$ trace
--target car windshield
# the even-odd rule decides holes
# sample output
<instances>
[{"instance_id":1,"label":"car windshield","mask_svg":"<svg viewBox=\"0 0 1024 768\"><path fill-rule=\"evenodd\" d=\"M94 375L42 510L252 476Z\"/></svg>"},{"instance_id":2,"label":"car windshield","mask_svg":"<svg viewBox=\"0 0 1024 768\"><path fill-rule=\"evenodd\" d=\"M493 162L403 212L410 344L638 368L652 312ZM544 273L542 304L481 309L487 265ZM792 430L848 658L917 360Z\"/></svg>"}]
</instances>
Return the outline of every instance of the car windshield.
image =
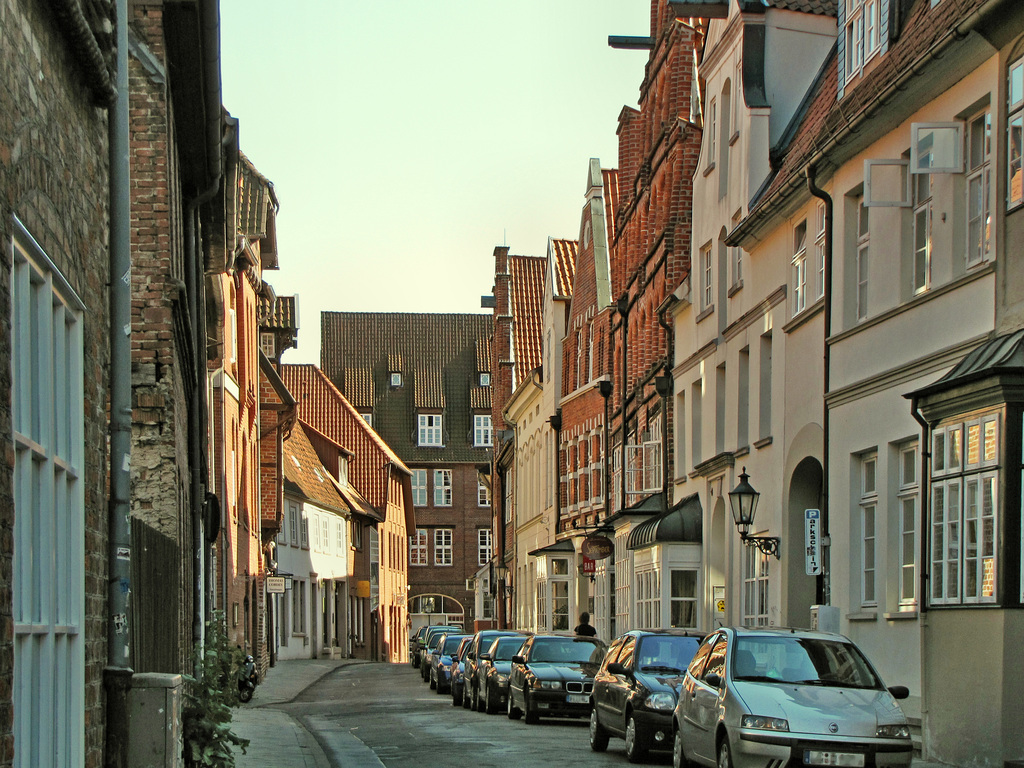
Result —
<instances>
[{"instance_id":1,"label":"car windshield","mask_svg":"<svg viewBox=\"0 0 1024 768\"><path fill-rule=\"evenodd\" d=\"M739 637L736 642L732 662L732 675L734 680L813 685L870 689L881 689L882 684L861 652L851 643L838 640L795 637Z\"/></svg>"},{"instance_id":2,"label":"car windshield","mask_svg":"<svg viewBox=\"0 0 1024 768\"><path fill-rule=\"evenodd\" d=\"M493 660L498 661L510 661L514 655L518 654L526 640L526 637L508 637L506 638L501 638L494 643L490 650Z\"/></svg>"},{"instance_id":3,"label":"car windshield","mask_svg":"<svg viewBox=\"0 0 1024 768\"><path fill-rule=\"evenodd\" d=\"M642 637L637 658L637 669L641 671L675 673L681 673L686 669L700 644L700 638L692 637L664 635Z\"/></svg>"},{"instance_id":4,"label":"car windshield","mask_svg":"<svg viewBox=\"0 0 1024 768\"><path fill-rule=\"evenodd\" d=\"M535 663L577 664L590 662L599 663L603 653L604 647L602 643L588 638L558 637L536 639L530 652L529 662Z\"/></svg>"},{"instance_id":5,"label":"car windshield","mask_svg":"<svg viewBox=\"0 0 1024 768\"><path fill-rule=\"evenodd\" d=\"M450 655L458 649L463 639L461 636L448 636L445 641L441 652L445 655Z\"/></svg>"}]
</instances>

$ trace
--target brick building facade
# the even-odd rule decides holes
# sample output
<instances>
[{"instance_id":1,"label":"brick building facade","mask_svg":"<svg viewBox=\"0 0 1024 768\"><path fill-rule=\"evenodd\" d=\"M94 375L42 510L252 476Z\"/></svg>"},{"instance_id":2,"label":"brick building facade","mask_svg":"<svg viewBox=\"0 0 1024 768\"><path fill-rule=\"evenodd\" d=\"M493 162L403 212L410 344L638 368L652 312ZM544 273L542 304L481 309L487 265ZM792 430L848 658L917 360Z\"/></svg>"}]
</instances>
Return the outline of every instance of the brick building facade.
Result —
<instances>
[{"instance_id":1,"label":"brick building facade","mask_svg":"<svg viewBox=\"0 0 1024 768\"><path fill-rule=\"evenodd\" d=\"M74 37L70 18L57 16L50 3L20 2L4 5L0 17L0 167L0 239L5 264L0 271L0 352L14 364L0 367L0 388L12 396L0 410L0 424L9 441L0 478L0 518L4 532L0 546L0 613L4 630L0 642L0 765L12 766L16 752L24 765L42 757L41 746L57 741L88 768L102 765L105 733L103 670L107 663L107 388L109 376L108 254L109 232L108 111L112 99L111 36L102 32L114 12L109 2L80 3L86 35ZM49 584L62 591L69 611L61 619L76 630L68 636L69 671L77 675L65 699L43 690L20 691L20 712L14 706L15 685L33 676L33 667L64 662L52 656L33 661L25 645L59 636L60 628L39 629L28 608ZM42 514L40 497L34 498L17 474L30 465L52 475L57 461L67 461L77 489L65 507L68 519L50 518L61 527L66 571L16 572L17 565L56 547L51 531L30 524ZM60 324L37 327L36 342L30 341L33 310L64 317L67 345L63 361L43 353ZM62 405L61 395L69 397L63 418L78 439L55 450L54 434L42 427L58 415L44 404ZM39 411L25 411L34 393L51 392ZM40 722L32 713L50 712L67 720ZM34 745L15 741L33 728L39 739ZM85 43L96 45L96 59L86 58ZM40 604L50 616L54 605Z\"/></svg>"}]
</instances>

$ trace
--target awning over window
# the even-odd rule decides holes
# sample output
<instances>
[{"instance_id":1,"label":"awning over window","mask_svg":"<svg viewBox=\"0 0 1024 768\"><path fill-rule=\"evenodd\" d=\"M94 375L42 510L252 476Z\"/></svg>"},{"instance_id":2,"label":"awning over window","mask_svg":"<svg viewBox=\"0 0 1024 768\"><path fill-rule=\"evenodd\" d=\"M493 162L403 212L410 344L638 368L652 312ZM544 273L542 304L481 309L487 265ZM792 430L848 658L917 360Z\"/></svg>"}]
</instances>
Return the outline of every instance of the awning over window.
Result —
<instances>
[{"instance_id":1,"label":"awning over window","mask_svg":"<svg viewBox=\"0 0 1024 768\"><path fill-rule=\"evenodd\" d=\"M567 539L563 539L545 547L528 552L528 556L544 556L552 554L575 552L575 548L571 540Z\"/></svg>"},{"instance_id":2,"label":"awning over window","mask_svg":"<svg viewBox=\"0 0 1024 768\"><path fill-rule=\"evenodd\" d=\"M659 543L702 543L702 507L697 494L692 494L676 504L669 510L642 523L632 530L627 541L627 549L634 550L649 547Z\"/></svg>"}]
</instances>

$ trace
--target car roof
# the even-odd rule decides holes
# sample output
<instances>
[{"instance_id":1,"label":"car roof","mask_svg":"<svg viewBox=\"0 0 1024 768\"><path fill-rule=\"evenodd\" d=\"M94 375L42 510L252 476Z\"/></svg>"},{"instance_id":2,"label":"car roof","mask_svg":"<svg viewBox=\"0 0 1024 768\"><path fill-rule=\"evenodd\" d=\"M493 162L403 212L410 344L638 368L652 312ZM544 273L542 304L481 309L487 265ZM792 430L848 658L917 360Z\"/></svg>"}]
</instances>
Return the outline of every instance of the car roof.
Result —
<instances>
[{"instance_id":1,"label":"car roof","mask_svg":"<svg viewBox=\"0 0 1024 768\"><path fill-rule=\"evenodd\" d=\"M774 627L725 627L725 629L737 637L794 637L812 639L828 640L848 643L853 642L847 637L840 634L800 628Z\"/></svg>"},{"instance_id":2,"label":"car roof","mask_svg":"<svg viewBox=\"0 0 1024 768\"><path fill-rule=\"evenodd\" d=\"M594 636L578 635L571 633L547 632L533 635L534 639L546 639L550 638L563 639L567 639L575 641L597 642L604 643L604 641Z\"/></svg>"},{"instance_id":3,"label":"car roof","mask_svg":"<svg viewBox=\"0 0 1024 768\"><path fill-rule=\"evenodd\" d=\"M665 629L636 629L625 632L619 637L628 636L642 637L651 636L669 636L699 638L706 637L709 633L696 630L673 628L667 628Z\"/></svg>"}]
</instances>

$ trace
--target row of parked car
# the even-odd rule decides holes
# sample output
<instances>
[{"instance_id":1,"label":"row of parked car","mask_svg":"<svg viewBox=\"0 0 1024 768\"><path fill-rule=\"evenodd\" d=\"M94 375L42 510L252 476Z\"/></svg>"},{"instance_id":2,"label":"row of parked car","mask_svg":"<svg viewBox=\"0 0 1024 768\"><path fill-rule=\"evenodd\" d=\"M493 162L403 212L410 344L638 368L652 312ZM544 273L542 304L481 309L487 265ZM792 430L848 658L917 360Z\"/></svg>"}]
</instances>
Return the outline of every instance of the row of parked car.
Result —
<instances>
[{"instance_id":1,"label":"row of parked car","mask_svg":"<svg viewBox=\"0 0 1024 768\"><path fill-rule=\"evenodd\" d=\"M720 628L706 635L682 630L634 630L621 635L609 646L595 637L493 630L467 634L457 627L433 626L420 628L411 645L411 663L439 694L450 693L453 704L489 714L504 711L510 719L534 723L541 717L588 717L590 746L595 751L605 751L612 737L624 739L627 760L641 763L651 750L672 751L673 766L705 765L714 768L743 768L768 765L837 766L860 767L910 765L913 747L907 719L896 701L910 695L905 686L886 687L869 661L854 643L842 635L793 629Z\"/></svg>"}]
</instances>

